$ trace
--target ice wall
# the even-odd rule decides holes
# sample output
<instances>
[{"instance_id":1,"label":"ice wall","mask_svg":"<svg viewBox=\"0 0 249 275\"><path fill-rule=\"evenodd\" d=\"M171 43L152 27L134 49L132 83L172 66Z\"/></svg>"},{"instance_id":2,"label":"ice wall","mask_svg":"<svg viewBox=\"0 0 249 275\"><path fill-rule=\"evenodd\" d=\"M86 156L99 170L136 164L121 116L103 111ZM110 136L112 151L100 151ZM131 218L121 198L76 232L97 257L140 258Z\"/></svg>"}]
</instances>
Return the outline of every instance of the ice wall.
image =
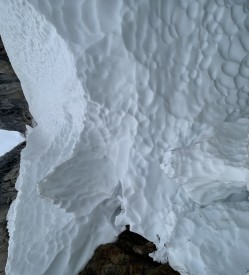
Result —
<instances>
[{"instance_id":1,"label":"ice wall","mask_svg":"<svg viewBox=\"0 0 249 275\"><path fill-rule=\"evenodd\" d=\"M155 242L159 250L152 256L161 261L169 261L172 266L183 274L245 274L249 268L247 256L249 245L247 235L249 229L248 212L248 145L249 43L249 6L247 1L224 0L156 1L142 0L136 1L88 0L66 1L10 0L0 3L0 30L14 68L20 79L33 116L39 125L33 130L29 130L27 146L22 155L21 174L18 181L19 195L9 215L9 225L11 237L7 270L9 274L76 274L92 254L97 245L114 239L126 223L130 224L132 230Z\"/></svg>"}]
</instances>

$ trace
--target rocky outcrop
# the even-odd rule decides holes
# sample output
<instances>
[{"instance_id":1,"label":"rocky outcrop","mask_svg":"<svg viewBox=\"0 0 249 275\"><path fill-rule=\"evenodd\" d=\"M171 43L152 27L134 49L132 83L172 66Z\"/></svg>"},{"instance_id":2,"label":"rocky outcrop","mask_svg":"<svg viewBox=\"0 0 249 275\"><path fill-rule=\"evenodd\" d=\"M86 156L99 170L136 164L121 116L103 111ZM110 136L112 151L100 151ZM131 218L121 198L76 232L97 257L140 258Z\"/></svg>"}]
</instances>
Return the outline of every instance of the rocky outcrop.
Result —
<instances>
[{"instance_id":1,"label":"rocky outcrop","mask_svg":"<svg viewBox=\"0 0 249 275\"><path fill-rule=\"evenodd\" d=\"M0 205L0 275L4 275L6 273L4 272L7 259L8 241L8 234L6 226L7 224L6 218L9 207L5 205Z\"/></svg>"},{"instance_id":2,"label":"rocky outcrop","mask_svg":"<svg viewBox=\"0 0 249 275\"><path fill-rule=\"evenodd\" d=\"M154 262L152 258L148 256L148 254L154 252L156 249L155 245L146 239L139 235L133 232L126 230L119 235L117 241L114 243L109 243L101 246L97 248L92 259L88 263L84 269L79 275L130 275L128 274L137 275L158 275L162 274L169 275L175 275L180 274L174 270L167 264L162 264Z\"/></svg>"},{"instance_id":3,"label":"rocky outcrop","mask_svg":"<svg viewBox=\"0 0 249 275\"><path fill-rule=\"evenodd\" d=\"M12 202L16 197L17 192L15 188L15 183L19 173L20 161L20 155L21 151L25 146L25 141L17 146L9 152L0 158L0 275L4 274L5 265L7 260L8 246L8 232L6 227L7 223L6 218L9 207Z\"/></svg>"},{"instance_id":4,"label":"rocky outcrop","mask_svg":"<svg viewBox=\"0 0 249 275\"><path fill-rule=\"evenodd\" d=\"M21 150L25 147L26 143L24 142L23 142L7 153L4 156L0 157L0 205L7 205L9 206L16 197L17 192L15 188L15 183L19 173L20 161L20 156Z\"/></svg>"},{"instance_id":5,"label":"rocky outcrop","mask_svg":"<svg viewBox=\"0 0 249 275\"><path fill-rule=\"evenodd\" d=\"M0 39L0 129L10 130L14 131L18 131L24 134L26 129L26 124L31 126L32 120L29 110L28 105L23 93L20 82L13 69L10 62L3 45L1 38Z\"/></svg>"}]
</instances>

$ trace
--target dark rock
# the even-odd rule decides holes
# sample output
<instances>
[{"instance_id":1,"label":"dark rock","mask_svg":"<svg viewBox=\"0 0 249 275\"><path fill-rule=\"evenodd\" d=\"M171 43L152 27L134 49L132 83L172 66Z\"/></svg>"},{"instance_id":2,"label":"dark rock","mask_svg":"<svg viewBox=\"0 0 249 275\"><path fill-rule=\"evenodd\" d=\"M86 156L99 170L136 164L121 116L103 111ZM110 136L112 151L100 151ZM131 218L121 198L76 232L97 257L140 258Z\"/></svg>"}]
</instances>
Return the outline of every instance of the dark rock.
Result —
<instances>
[{"instance_id":1,"label":"dark rock","mask_svg":"<svg viewBox=\"0 0 249 275\"><path fill-rule=\"evenodd\" d=\"M0 129L10 130L14 131L18 131L24 134L26 129L26 124L32 126L32 117L29 111L28 104L24 96L21 86L20 82L13 69L3 45L3 43L0 36Z\"/></svg>"},{"instance_id":2,"label":"dark rock","mask_svg":"<svg viewBox=\"0 0 249 275\"><path fill-rule=\"evenodd\" d=\"M157 249L154 244L143 237L133 232L126 230L119 235L115 243L110 243L103 245L99 246L96 250L92 258L88 263L84 269L79 275L130 275L128 274L137 275L157 275L161 274L170 275L174 275L181 274L169 267L169 264L162 264L154 262L152 258L147 255L153 252Z\"/></svg>"},{"instance_id":3,"label":"dark rock","mask_svg":"<svg viewBox=\"0 0 249 275\"><path fill-rule=\"evenodd\" d=\"M5 274L5 272L4 271L7 259L8 243L8 232L6 228L7 223L6 219L7 213L9 209L9 206L5 205L0 205L0 275Z\"/></svg>"},{"instance_id":4,"label":"dark rock","mask_svg":"<svg viewBox=\"0 0 249 275\"><path fill-rule=\"evenodd\" d=\"M0 158L0 275L5 273L4 271L7 259L8 247L8 232L6 227L7 223L6 218L9 207L12 202L16 197L17 192L15 188L15 183L19 173L20 163L20 155L21 151L25 146L26 142L23 142L10 151Z\"/></svg>"},{"instance_id":5,"label":"dark rock","mask_svg":"<svg viewBox=\"0 0 249 275\"><path fill-rule=\"evenodd\" d=\"M25 147L26 143L24 142L23 142L7 153L4 156L0 157L0 205L5 205L9 206L16 197L17 192L15 188L15 183L19 173L20 160L20 156L21 150Z\"/></svg>"}]
</instances>

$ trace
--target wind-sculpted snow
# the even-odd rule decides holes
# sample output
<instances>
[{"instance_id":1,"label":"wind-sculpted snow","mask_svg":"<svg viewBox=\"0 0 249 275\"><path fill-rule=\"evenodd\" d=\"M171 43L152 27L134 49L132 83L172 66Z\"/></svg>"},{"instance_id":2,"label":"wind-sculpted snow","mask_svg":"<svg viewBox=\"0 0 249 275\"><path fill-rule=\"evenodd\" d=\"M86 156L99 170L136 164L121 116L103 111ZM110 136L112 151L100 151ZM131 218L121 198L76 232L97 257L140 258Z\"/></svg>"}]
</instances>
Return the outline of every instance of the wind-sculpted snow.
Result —
<instances>
[{"instance_id":1,"label":"wind-sculpted snow","mask_svg":"<svg viewBox=\"0 0 249 275\"><path fill-rule=\"evenodd\" d=\"M0 4L1 33L14 68L21 81L32 114L37 124L37 128L28 131L27 146L22 154L21 171L17 184L19 191L17 199L9 214L10 243L7 274L76 274L86 263L97 246L110 241L130 223L132 230L156 243L158 250L152 257L163 262L167 261L182 274L245 274L249 270L248 253L248 155L247 151L249 120L249 5L247 0L159 1L141 0L137 1L91 0L66 1L10 0Z\"/></svg>"}]
</instances>

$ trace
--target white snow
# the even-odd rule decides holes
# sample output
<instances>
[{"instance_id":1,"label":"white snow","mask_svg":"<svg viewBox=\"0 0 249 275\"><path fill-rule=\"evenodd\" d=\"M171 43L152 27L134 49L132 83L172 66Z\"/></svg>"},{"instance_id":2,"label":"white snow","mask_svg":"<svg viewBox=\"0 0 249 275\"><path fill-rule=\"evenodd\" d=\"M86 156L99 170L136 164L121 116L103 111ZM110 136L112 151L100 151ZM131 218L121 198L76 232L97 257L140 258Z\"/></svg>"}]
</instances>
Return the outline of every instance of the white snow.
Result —
<instances>
[{"instance_id":1,"label":"white snow","mask_svg":"<svg viewBox=\"0 0 249 275\"><path fill-rule=\"evenodd\" d=\"M169 261L172 266L183 274L208 275L243 275L249 270L248 251L249 222L248 217L248 154L247 150L249 121L249 61L249 3L245 0L136 1L100 0L43 0L1 0L0 5L0 31L15 71L20 79L33 116L37 124L37 128L28 130L27 145L22 155L20 175L17 182L18 196L8 215L10 236L9 255L6 269L7 275L76 274L85 265L98 245L114 240L127 223L131 225L131 229L156 243L158 250L151 256L163 262Z\"/></svg>"},{"instance_id":2,"label":"white snow","mask_svg":"<svg viewBox=\"0 0 249 275\"><path fill-rule=\"evenodd\" d=\"M18 132L14 131L0 130L0 156L2 156L6 153L8 152L20 143L24 141L24 137Z\"/></svg>"}]
</instances>

